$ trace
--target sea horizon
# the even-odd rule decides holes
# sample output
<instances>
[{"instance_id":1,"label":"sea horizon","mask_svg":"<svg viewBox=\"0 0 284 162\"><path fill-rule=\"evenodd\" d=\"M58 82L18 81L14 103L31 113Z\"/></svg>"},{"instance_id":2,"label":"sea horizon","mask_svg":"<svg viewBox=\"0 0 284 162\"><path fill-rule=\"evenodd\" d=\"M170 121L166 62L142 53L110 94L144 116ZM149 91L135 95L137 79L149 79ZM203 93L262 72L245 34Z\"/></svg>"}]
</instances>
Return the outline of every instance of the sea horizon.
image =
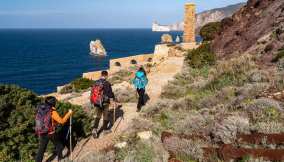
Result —
<instances>
[{"instance_id":1,"label":"sea horizon","mask_svg":"<svg viewBox=\"0 0 284 162\"><path fill-rule=\"evenodd\" d=\"M45 29L41 28L27 29L20 28L14 29L6 29L2 28L0 31L0 48L1 52L0 59L0 83L5 84L15 84L30 89L40 95L51 93L56 91L56 87L66 84L77 78L81 77L83 73L91 71L97 71L109 68L109 60L112 59L147 53L153 53L155 45L160 43L161 34L168 33L172 34L174 38L178 35L181 36L183 32L152 32L151 29L139 29L135 28L129 29L123 28L109 29L74 29L70 28L66 29L57 29L53 28ZM96 39L100 39L108 52L108 56L101 58L93 56L89 54L89 42Z\"/></svg>"}]
</instances>

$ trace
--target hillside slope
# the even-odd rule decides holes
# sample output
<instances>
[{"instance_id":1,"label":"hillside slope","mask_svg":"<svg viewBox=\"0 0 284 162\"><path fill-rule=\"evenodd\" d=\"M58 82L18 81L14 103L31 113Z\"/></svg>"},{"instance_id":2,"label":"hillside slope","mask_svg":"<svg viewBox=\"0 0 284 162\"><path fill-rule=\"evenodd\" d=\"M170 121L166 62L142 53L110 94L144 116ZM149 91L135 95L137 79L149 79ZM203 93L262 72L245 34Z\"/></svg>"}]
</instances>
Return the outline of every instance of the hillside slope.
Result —
<instances>
[{"instance_id":1,"label":"hillside slope","mask_svg":"<svg viewBox=\"0 0 284 162\"><path fill-rule=\"evenodd\" d=\"M251 52L257 54L262 54L261 59L269 63L272 60L273 56L279 49L283 48L284 42L284 0L249 0L246 6L233 15L232 18L228 18L222 21L222 32L217 36L213 42L213 46L214 51L218 56L222 57L234 54L239 54L243 53L248 50L254 48Z\"/></svg>"}]
</instances>

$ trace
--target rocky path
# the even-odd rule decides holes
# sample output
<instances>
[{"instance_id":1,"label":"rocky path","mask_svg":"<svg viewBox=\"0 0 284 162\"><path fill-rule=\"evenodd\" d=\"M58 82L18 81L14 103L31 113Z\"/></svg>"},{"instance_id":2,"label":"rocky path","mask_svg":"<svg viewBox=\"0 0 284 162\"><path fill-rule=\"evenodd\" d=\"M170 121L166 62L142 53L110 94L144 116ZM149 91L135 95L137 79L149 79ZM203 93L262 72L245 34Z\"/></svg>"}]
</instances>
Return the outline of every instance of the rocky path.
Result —
<instances>
[{"instance_id":1,"label":"rocky path","mask_svg":"<svg viewBox=\"0 0 284 162\"><path fill-rule=\"evenodd\" d=\"M112 133L102 137L95 139L91 137L83 140L78 144L74 150L73 157L74 161L82 161L83 158L98 151L107 149L115 144L115 139L118 135L127 130L132 120L133 119L138 117L139 115L136 111L136 103L124 103L121 109L123 112L123 118L118 118L112 128ZM162 88L167 84L169 80L173 79L175 75L181 71L183 64L183 57L173 57L167 60L162 63L156 67L152 69L151 73L148 74L149 83L146 90L148 95L150 99L147 104L153 104L159 97L162 91ZM89 92L85 92L80 96L68 100L70 103L78 105L85 105L89 98Z\"/></svg>"}]
</instances>

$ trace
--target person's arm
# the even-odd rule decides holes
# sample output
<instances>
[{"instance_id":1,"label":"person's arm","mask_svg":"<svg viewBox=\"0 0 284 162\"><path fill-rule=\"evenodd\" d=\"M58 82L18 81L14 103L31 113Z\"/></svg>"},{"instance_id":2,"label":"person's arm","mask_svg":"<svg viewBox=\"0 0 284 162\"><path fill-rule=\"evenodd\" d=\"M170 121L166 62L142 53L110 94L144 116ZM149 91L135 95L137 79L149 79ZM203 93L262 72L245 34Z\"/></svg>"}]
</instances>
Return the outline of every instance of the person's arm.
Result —
<instances>
[{"instance_id":1,"label":"person's arm","mask_svg":"<svg viewBox=\"0 0 284 162\"><path fill-rule=\"evenodd\" d=\"M106 82L105 85L106 86L105 91L105 95L110 99L114 100L115 98L114 94L112 90L111 84L108 82Z\"/></svg>"},{"instance_id":2,"label":"person's arm","mask_svg":"<svg viewBox=\"0 0 284 162\"><path fill-rule=\"evenodd\" d=\"M58 113L57 111L56 113L55 109L53 112L52 110L52 119L58 123L61 124L67 123L65 122L68 120L72 113L72 111L70 111L64 115L64 116L62 119Z\"/></svg>"}]
</instances>

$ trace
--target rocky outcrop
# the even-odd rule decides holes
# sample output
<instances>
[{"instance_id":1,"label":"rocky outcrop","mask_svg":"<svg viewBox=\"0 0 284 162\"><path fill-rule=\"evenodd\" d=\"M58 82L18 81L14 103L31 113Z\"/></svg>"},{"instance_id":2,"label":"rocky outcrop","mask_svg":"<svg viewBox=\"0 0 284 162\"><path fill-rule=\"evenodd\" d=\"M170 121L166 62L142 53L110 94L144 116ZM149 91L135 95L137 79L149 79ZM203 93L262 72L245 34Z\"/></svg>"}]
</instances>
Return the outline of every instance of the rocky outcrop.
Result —
<instances>
[{"instance_id":1,"label":"rocky outcrop","mask_svg":"<svg viewBox=\"0 0 284 162\"><path fill-rule=\"evenodd\" d=\"M230 17L237 11L246 4L242 3L238 3L240 4L231 5L226 7L214 9L207 11L202 12L198 14L197 13L196 24L196 31L198 32L201 28L203 26L211 22L218 22L227 17Z\"/></svg>"},{"instance_id":2,"label":"rocky outcrop","mask_svg":"<svg viewBox=\"0 0 284 162\"><path fill-rule=\"evenodd\" d=\"M90 44L90 50L91 54L98 55L106 55L107 53L101 41L97 39L96 41L91 41Z\"/></svg>"},{"instance_id":3,"label":"rocky outcrop","mask_svg":"<svg viewBox=\"0 0 284 162\"><path fill-rule=\"evenodd\" d=\"M238 3L240 4L231 5L226 7L214 9L202 12L196 15L196 32L198 33L201 27L210 22L215 22L220 21L225 18L228 17L232 16L235 12L245 5L244 3ZM152 26L152 31L183 31L184 29L184 22L180 22L169 25L161 25L157 22L154 22Z\"/></svg>"},{"instance_id":4,"label":"rocky outcrop","mask_svg":"<svg viewBox=\"0 0 284 162\"><path fill-rule=\"evenodd\" d=\"M170 26L166 25L161 25L157 22L155 21L152 25L152 31L157 32L167 32L171 31Z\"/></svg>"},{"instance_id":5,"label":"rocky outcrop","mask_svg":"<svg viewBox=\"0 0 284 162\"><path fill-rule=\"evenodd\" d=\"M173 39L171 35L169 34L163 34L161 38L161 43L173 43Z\"/></svg>"},{"instance_id":6,"label":"rocky outcrop","mask_svg":"<svg viewBox=\"0 0 284 162\"><path fill-rule=\"evenodd\" d=\"M215 53L220 57L229 56L233 54L241 54L249 50L253 54L261 54L261 60L266 62L270 62L275 52L284 47L284 0L249 0L246 6L245 6L231 17L233 18L227 18L222 21L222 29L218 36L213 40L213 44L212 46Z\"/></svg>"}]
</instances>

